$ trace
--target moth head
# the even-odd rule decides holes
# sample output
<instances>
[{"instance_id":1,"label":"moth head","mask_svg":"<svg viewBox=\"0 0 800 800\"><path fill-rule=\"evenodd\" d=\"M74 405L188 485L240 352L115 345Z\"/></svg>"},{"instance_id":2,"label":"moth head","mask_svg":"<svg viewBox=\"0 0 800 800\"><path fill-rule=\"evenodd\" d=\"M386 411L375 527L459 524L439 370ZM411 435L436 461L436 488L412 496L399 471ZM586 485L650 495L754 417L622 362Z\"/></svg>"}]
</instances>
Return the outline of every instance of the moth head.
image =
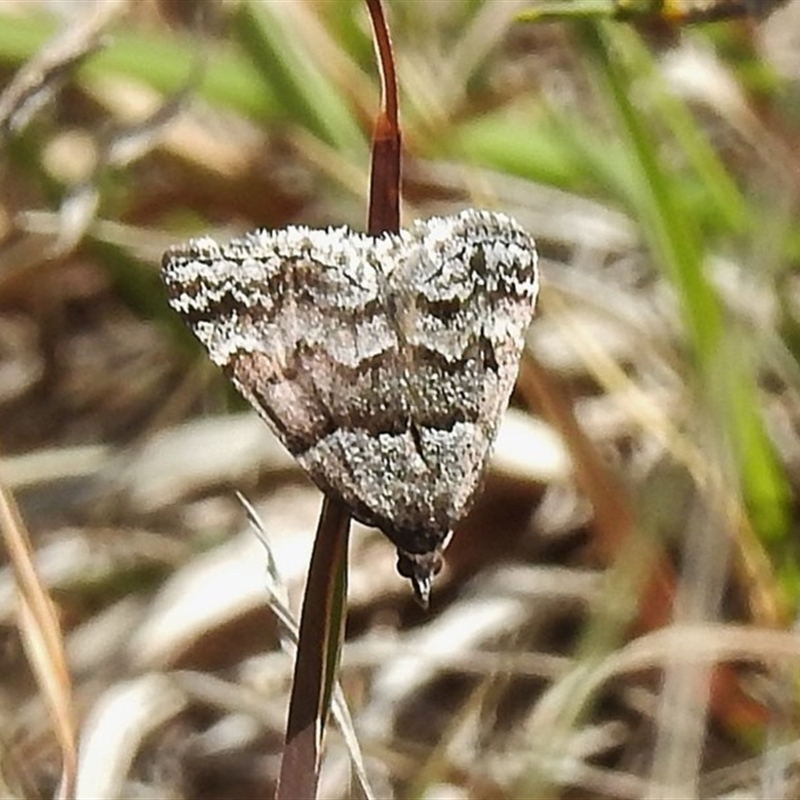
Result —
<instances>
[{"instance_id":1,"label":"moth head","mask_svg":"<svg viewBox=\"0 0 800 800\"><path fill-rule=\"evenodd\" d=\"M417 601L424 609L428 608L433 577L440 572L443 563L442 548L438 548L425 553L412 553L398 549L397 571L402 576L407 578L411 581Z\"/></svg>"}]
</instances>

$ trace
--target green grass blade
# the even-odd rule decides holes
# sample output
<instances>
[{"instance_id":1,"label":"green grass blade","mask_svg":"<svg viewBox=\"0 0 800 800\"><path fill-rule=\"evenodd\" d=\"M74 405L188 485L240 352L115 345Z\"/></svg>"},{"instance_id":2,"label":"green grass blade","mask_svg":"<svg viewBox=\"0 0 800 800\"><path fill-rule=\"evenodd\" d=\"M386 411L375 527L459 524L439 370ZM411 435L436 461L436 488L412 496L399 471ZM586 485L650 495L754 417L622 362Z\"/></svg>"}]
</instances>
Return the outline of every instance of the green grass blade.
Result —
<instances>
[{"instance_id":1,"label":"green grass blade","mask_svg":"<svg viewBox=\"0 0 800 800\"><path fill-rule=\"evenodd\" d=\"M106 47L86 60L77 71L78 80L92 80L118 76L138 80L166 94L175 93L186 87L198 56L205 58L202 80L197 89L198 95L209 102L234 110L260 121L277 117L281 111L276 95L255 66L243 55L228 48L173 34L114 32ZM0 63L15 67L28 59L58 31L49 17L11 18L0 13Z\"/></svg>"},{"instance_id":2,"label":"green grass blade","mask_svg":"<svg viewBox=\"0 0 800 800\"><path fill-rule=\"evenodd\" d=\"M735 345L740 339L726 323L716 294L704 275L705 255L699 230L679 192L679 182L673 179L658 161L655 142L641 113L630 101L632 81L641 75L627 67L621 54L629 53L634 32L621 26L585 27L582 34L588 49L600 66L609 98L618 117L625 139L640 173L640 215L643 231L654 257L674 287L682 312L702 394L730 447L738 471L741 490L753 524L765 539L784 538L788 529L788 488L757 410L759 406L754 375L748 360Z\"/></svg>"},{"instance_id":3,"label":"green grass blade","mask_svg":"<svg viewBox=\"0 0 800 800\"><path fill-rule=\"evenodd\" d=\"M242 48L251 58L252 62L272 88L286 118L299 123L329 144L350 153L364 144L364 138L344 98L336 87L315 64L312 55L301 50L295 38L286 33L281 15L271 11L269 5L247 3L242 4L235 17L234 34Z\"/></svg>"}]
</instances>

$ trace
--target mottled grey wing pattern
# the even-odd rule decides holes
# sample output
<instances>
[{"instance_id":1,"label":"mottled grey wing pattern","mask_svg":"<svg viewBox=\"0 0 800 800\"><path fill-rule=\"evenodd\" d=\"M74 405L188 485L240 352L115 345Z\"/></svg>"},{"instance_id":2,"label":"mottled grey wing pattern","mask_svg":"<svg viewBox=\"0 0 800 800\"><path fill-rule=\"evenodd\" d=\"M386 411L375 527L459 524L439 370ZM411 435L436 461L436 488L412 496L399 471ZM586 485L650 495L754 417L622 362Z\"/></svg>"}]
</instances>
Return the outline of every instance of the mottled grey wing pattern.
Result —
<instances>
[{"instance_id":1,"label":"mottled grey wing pattern","mask_svg":"<svg viewBox=\"0 0 800 800\"><path fill-rule=\"evenodd\" d=\"M419 485L425 485L424 504L410 502L405 506L420 517L406 519L405 530L414 530L412 552L423 552L434 548L465 512L478 487L497 428L515 382L524 334L532 316L538 289L535 246L531 237L507 216L471 210L449 218L434 218L416 223L409 233L416 244L413 253L391 274L392 297L397 298L395 329L399 331L401 355L409 378L407 387L417 453L409 463L424 471L424 482L415 481L411 474L404 483L419 492ZM404 519L403 509L395 509L395 519Z\"/></svg>"},{"instance_id":2,"label":"mottled grey wing pattern","mask_svg":"<svg viewBox=\"0 0 800 800\"><path fill-rule=\"evenodd\" d=\"M478 485L496 429L515 380L524 331L532 315L538 287L534 242L508 216L467 210L456 216L418 221L410 231L373 237L344 228L319 230L295 227L274 231L257 231L222 246L205 237L168 250L162 267L171 305L180 313L211 354L319 486L344 500L358 519L379 526L400 549L402 573L428 583L454 525L464 513Z\"/></svg>"}]
</instances>

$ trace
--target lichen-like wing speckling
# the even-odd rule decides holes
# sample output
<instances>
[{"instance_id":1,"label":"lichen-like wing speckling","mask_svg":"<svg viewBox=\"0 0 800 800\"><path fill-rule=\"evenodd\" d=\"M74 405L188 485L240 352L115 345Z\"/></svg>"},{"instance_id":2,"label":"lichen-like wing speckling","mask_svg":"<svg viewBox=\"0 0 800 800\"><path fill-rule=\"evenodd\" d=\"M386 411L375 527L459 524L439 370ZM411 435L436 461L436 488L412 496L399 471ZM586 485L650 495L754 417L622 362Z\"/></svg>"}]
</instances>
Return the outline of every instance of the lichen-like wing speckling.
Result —
<instances>
[{"instance_id":1,"label":"lichen-like wing speckling","mask_svg":"<svg viewBox=\"0 0 800 800\"><path fill-rule=\"evenodd\" d=\"M426 595L454 526L465 513L477 489L516 376L525 330L534 310L538 287L534 240L508 216L469 209L458 215L415 222L410 230L373 237L343 228L316 230L300 227L250 233L223 246L206 237L172 248L164 255L163 270L169 301L310 476L324 490L341 498L357 518L380 527L398 548L400 573L412 578L418 594Z\"/></svg>"}]
</instances>

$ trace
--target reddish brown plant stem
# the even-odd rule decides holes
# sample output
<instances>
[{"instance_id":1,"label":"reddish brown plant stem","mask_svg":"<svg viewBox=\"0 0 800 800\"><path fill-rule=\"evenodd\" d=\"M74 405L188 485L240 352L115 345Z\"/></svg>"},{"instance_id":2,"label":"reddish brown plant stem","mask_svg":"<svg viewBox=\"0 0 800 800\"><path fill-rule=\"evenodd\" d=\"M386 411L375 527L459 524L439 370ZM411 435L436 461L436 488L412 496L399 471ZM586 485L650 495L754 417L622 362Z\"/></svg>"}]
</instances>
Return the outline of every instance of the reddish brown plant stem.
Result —
<instances>
[{"instance_id":1,"label":"reddish brown plant stem","mask_svg":"<svg viewBox=\"0 0 800 800\"><path fill-rule=\"evenodd\" d=\"M397 84L391 41L380 0L366 0L373 26L377 56L381 76L382 90L381 108L374 126L368 219L368 232L375 235L388 231L398 231L400 226L399 199L400 195L401 139L398 117Z\"/></svg>"},{"instance_id":2,"label":"reddish brown plant stem","mask_svg":"<svg viewBox=\"0 0 800 800\"><path fill-rule=\"evenodd\" d=\"M286 738L276 796L277 800L316 797L323 732L330 706L330 690L338 665L338 655L343 637L345 610L336 606L336 599L344 596L340 581L346 581L347 567L346 562L350 515L341 501L326 496L319 522L304 599ZM366 0L373 26L382 87L382 104L374 127L368 219L368 230L372 235L399 230L400 144L396 76L390 38L380 0ZM338 647L331 647L332 637L338 637Z\"/></svg>"}]
</instances>

